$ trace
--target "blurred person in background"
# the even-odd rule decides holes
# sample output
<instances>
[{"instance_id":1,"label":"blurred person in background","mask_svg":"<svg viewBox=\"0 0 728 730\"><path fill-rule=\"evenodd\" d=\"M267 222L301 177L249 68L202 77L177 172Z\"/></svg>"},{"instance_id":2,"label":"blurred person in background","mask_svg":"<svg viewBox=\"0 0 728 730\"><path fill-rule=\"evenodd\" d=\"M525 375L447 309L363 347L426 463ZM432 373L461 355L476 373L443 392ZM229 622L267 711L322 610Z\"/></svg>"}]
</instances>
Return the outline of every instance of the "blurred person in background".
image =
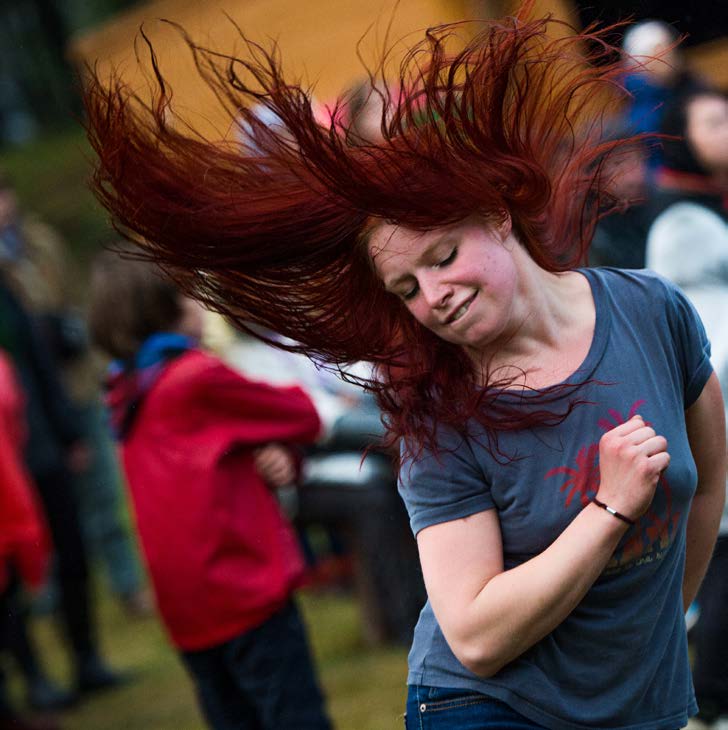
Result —
<instances>
[{"instance_id":1,"label":"blurred person in background","mask_svg":"<svg viewBox=\"0 0 728 730\"><path fill-rule=\"evenodd\" d=\"M74 486L74 476L87 467L89 454L84 432L61 378L60 369L48 341L47 331L25 306L25 290L18 284L16 264L22 261L24 240L14 195L8 185L0 186L0 310L2 317L0 331L0 345L11 357L25 395L28 433L25 450L26 463L40 496L52 537L59 590L59 613L73 668L73 691L70 695L55 688L43 671L27 631L15 632L12 648L27 685L29 702L36 707L58 707L70 704L78 694L116 686L120 677L110 670L100 656L93 609L87 556Z\"/></svg>"},{"instance_id":2,"label":"blurred person in background","mask_svg":"<svg viewBox=\"0 0 728 730\"><path fill-rule=\"evenodd\" d=\"M305 584L313 588L345 586L352 577L361 604L364 638L371 642L409 643L416 621L425 599L424 585L417 564L416 546L407 528L406 514L396 492L396 479L391 456L379 448L384 431L380 412L372 396L328 370L317 368L307 357L279 349L245 333L235 332L221 349L224 359L248 378L281 387L298 385L312 400L324 426L317 442L306 449L301 466L301 477L294 493L291 517L299 529L309 566ZM322 527L326 540L309 545L306 530ZM347 370L348 377L368 377L371 367L360 364ZM285 340L270 332L259 330L260 335L284 344Z\"/></svg>"},{"instance_id":3,"label":"blurred person in background","mask_svg":"<svg viewBox=\"0 0 728 730\"><path fill-rule=\"evenodd\" d=\"M662 220L661 231L670 231L670 218L677 210L681 224L677 230L681 235L690 228L685 225L686 217L691 212L700 218L710 213L725 222L728 218L728 98L724 93L716 91L699 91L685 95L666 107L659 131L676 139L663 140L663 163L656 176L656 186L650 197L651 223L659 216Z\"/></svg>"},{"instance_id":4,"label":"blurred person in background","mask_svg":"<svg viewBox=\"0 0 728 730\"><path fill-rule=\"evenodd\" d=\"M666 110L661 129L665 134L678 135L680 139L665 142L665 169L659 178L661 185L654 202L656 210L662 210L650 228L647 249L647 265L679 285L697 308L711 341L711 361L723 384L724 398L728 401L728 212L725 205L728 188L728 98L718 93L691 95ZM712 560L693 609L698 618L693 632L695 656L693 678L700 711L698 717L708 725L721 722L728 728L728 504L722 518L719 537Z\"/></svg>"},{"instance_id":5,"label":"blurred person in background","mask_svg":"<svg viewBox=\"0 0 728 730\"><path fill-rule=\"evenodd\" d=\"M613 193L621 202L620 208L598 222L589 251L589 265L594 266L609 266L628 269L639 269L645 267L645 250L649 221L647 166L647 151L644 142L637 142L618 153L607 158L604 173L612 182ZM628 136L627 131L623 129L613 134L612 139Z\"/></svg>"},{"instance_id":6,"label":"blurred person in background","mask_svg":"<svg viewBox=\"0 0 728 730\"><path fill-rule=\"evenodd\" d=\"M24 632L23 617L18 611L16 596L20 582L37 591L45 578L50 551L50 540L30 477L23 462L23 453L26 438L24 398L10 359L4 351L0 350L0 658L7 654L18 631ZM35 721L21 716L12 708L8 695L5 674L0 664L0 730L51 730L58 727L53 720Z\"/></svg>"},{"instance_id":7,"label":"blurred person in background","mask_svg":"<svg viewBox=\"0 0 728 730\"><path fill-rule=\"evenodd\" d=\"M90 325L94 341L114 361L110 371L107 400L132 498L136 521L162 619L192 678L207 722L216 730L326 730L330 728L304 628L293 594L303 574L304 564L294 532L283 515L271 488L289 485L296 476L285 447L314 442L321 424L312 402L299 387L278 388L242 377L214 356L199 349L204 310L197 303L182 296L152 263L130 259L130 247L101 254L93 266L90 299Z\"/></svg>"},{"instance_id":8,"label":"blurred person in background","mask_svg":"<svg viewBox=\"0 0 728 730\"><path fill-rule=\"evenodd\" d=\"M107 428L99 391L102 367L89 348L86 324L81 313L70 301L70 290L78 287L79 273L73 270L64 242L55 230L36 217L22 212L10 182L0 174L0 244L4 252L4 267L8 281L39 324L60 370L61 379L77 414L87 449L87 460L72 477L79 506L83 534L92 562L96 559L103 569L111 591L131 616L145 615L151 607L148 594L144 588L137 553L125 517L121 476ZM52 579L44 597L51 604L56 597Z\"/></svg>"},{"instance_id":9,"label":"blurred person in background","mask_svg":"<svg viewBox=\"0 0 728 730\"><path fill-rule=\"evenodd\" d=\"M672 26L660 20L645 20L631 26L624 35L622 46L622 61L625 71L623 84L631 96L623 113L624 122L630 134L654 133L659 130L665 106L687 93L703 88L704 83L687 69L682 53L678 47L679 35ZM661 146L653 142L648 145L647 167L650 177L660 164L662 157Z\"/></svg>"},{"instance_id":10,"label":"blurred person in background","mask_svg":"<svg viewBox=\"0 0 728 730\"><path fill-rule=\"evenodd\" d=\"M674 117L674 110L682 106L681 99L707 89L706 85L686 69L678 44L678 35L671 26L661 21L649 20L632 25L624 36L622 62L626 70L623 81L631 96L624 111L610 122L612 129L606 140L643 133L681 134L673 118L665 124L664 115ZM611 179L613 192L622 202L621 207L598 223L589 253L589 263L594 266L612 266L629 269L643 268L645 264L645 249L648 230L655 214L652 192L665 176L664 166L671 166L663 159L670 142L645 138L605 159L605 175Z\"/></svg>"}]
</instances>

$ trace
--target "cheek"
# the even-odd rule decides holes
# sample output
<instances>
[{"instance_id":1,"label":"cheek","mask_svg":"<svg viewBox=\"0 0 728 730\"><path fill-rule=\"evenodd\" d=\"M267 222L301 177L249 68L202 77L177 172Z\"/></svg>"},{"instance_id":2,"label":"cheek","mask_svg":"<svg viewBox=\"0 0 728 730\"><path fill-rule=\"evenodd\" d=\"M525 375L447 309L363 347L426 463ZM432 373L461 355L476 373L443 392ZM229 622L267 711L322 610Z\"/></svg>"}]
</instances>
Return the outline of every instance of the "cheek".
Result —
<instances>
[{"instance_id":1,"label":"cheek","mask_svg":"<svg viewBox=\"0 0 728 730\"><path fill-rule=\"evenodd\" d=\"M703 161L709 164L719 164L725 160L728 156L728 152L726 149L726 141L728 141L725 133L722 137L716 136L716 137L703 140L702 146L698 153L702 157Z\"/></svg>"},{"instance_id":2,"label":"cheek","mask_svg":"<svg viewBox=\"0 0 728 730\"><path fill-rule=\"evenodd\" d=\"M508 296L512 291L515 285L515 267L512 258L504 251L487 256L484 264L480 270L480 274L484 289L497 297Z\"/></svg>"},{"instance_id":3,"label":"cheek","mask_svg":"<svg viewBox=\"0 0 728 730\"><path fill-rule=\"evenodd\" d=\"M688 130L688 137L690 145L697 157L701 159L705 157L711 146L711 140L710 138L699 124L693 124Z\"/></svg>"}]
</instances>

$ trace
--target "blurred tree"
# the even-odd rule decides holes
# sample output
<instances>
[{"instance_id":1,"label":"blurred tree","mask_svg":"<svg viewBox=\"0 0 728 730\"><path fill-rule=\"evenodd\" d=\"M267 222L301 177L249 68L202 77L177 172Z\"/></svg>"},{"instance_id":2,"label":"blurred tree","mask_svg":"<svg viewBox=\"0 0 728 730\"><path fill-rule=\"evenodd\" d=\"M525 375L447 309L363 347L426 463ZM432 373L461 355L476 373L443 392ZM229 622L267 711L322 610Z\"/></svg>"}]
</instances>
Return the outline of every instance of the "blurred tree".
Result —
<instances>
[{"instance_id":1,"label":"blurred tree","mask_svg":"<svg viewBox=\"0 0 728 730\"><path fill-rule=\"evenodd\" d=\"M66 46L71 35L76 31L98 22L132 4L131 0L14 0L0 0L0 47L4 50L0 57L0 143L25 142L34 137L39 131L67 126L81 110L73 72L66 58Z\"/></svg>"}]
</instances>

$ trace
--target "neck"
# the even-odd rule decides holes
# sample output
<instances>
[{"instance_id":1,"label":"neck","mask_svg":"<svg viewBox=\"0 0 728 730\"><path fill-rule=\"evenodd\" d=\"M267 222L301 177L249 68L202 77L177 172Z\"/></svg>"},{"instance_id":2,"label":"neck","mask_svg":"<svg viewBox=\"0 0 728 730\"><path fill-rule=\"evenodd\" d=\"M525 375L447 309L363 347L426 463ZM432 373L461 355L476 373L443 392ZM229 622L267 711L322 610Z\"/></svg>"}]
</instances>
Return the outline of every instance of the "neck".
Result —
<instances>
[{"instance_id":1,"label":"neck","mask_svg":"<svg viewBox=\"0 0 728 730\"><path fill-rule=\"evenodd\" d=\"M511 318L506 330L486 351L469 353L482 369L483 373L503 368L517 372L529 372L540 369L548 353L556 353L571 348L571 339L583 341L586 330L593 332L594 314L594 304L589 284L582 275L575 272L553 273L538 266L522 246L517 245L516 259L519 273Z\"/></svg>"}]
</instances>

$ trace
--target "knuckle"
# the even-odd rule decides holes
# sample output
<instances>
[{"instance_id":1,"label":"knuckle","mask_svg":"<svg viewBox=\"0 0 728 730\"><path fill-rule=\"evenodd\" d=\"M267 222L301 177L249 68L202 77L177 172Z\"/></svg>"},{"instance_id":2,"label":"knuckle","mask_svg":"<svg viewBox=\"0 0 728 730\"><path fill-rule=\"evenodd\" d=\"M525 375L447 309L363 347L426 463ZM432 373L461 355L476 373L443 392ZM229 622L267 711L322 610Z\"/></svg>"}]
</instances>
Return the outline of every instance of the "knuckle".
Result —
<instances>
[{"instance_id":1,"label":"knuckle","mask_svg":"<svg viewBox=\"0 0 728 730\"><path fill-rule=\"evenodd\" d=\"M621 441L616 447L616 453L625 458L629 458L633 455L634 451L632 445L625 441Z\"/></svg>"}]
</instances>

